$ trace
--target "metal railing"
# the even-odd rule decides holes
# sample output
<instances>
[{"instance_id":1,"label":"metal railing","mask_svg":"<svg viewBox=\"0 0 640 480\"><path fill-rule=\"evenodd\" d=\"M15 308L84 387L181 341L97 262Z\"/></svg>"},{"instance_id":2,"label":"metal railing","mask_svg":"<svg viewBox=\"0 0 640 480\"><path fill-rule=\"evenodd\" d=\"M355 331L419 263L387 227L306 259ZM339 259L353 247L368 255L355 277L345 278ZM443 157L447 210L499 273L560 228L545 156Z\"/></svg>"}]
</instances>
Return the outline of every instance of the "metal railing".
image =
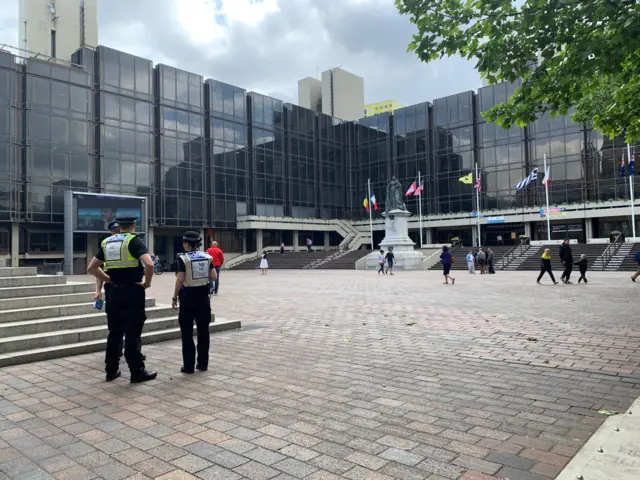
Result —
<instances>
[{"instance_id":1,"label":"metal railing","mask_svg":"<svg viewBox=\"0 0 640 480\"><path fill-rule=\"evenodd\" d=\"M602 270L605 270L608 264L616 253L620 247L622 243L622 234L619 232L611 232L616 235L614 239L606 248L600 257L601 260Z\"/></svg>"},{"instance_id":2,"label":"metal railing","mask_svg":"<svg viewBox=\"0 0 640 480\"><path fill-rule=\"evenodd\" d=\"M530 246L530 239L527 237L521 238L519 243L509 250L502 256L497 264L501 270L505 270L508 265L516 258L522 255L527 252Z\"/></svg>"}]
</instances>

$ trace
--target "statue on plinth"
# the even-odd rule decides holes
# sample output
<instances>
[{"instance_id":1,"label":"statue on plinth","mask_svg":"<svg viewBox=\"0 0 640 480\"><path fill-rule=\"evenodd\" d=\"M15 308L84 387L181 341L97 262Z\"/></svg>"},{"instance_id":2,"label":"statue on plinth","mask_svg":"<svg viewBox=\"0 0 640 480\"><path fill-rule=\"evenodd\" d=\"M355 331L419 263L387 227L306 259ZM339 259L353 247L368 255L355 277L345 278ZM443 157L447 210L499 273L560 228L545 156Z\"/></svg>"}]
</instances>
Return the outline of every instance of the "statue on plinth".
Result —
<instances>
[{"instance_id":1,"label":"statue on plinth","mask_svg":"<svg viewBox=\"0 0 640 480\"><path fill-rule=\"evenodd\" d=\"M385 212L389 212L395 210L407 211L406 207L403 201L402 187L400 183L395 176L393 176L387 187L386 191Z\"/></svg>"}]
</instances>

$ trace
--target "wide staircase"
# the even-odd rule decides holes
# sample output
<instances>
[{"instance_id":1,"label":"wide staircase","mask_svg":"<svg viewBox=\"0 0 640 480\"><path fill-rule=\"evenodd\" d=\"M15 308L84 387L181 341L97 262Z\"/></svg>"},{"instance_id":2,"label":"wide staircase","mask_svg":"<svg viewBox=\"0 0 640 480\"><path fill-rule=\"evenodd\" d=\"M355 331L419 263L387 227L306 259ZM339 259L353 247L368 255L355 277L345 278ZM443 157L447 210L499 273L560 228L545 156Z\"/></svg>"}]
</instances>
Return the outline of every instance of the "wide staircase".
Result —
<instances>
[{"instance_id":1,"label":"wide staircase","mask_svg":"<svg viewBox=\"0 0 640 480\"><path fill-rule=\"evenodd\" d=\"M284 256L277 252L268 254L267 259L269 265L269 269L302 269L315 261L325 259L330 253L326 251L302 251L300 252L285 252ZM260 258L256 258L239 264L231 268L233 270L254 270L259 269Z\"/></svg>"},{"instance_id":2,"label":"wide staircase","mask_svg":"<svg viewBox=\"0 0 640 480\"><path fill-rule=\"evenodd\" d=\"M328 269L351 270L355 269L355 263L362 258L368 255L372 251L368 250L355 250L357 251L342 252L342 254L316 266L315 269Z\"/></svg>"},{"instance_id":3,"label":"wide staircase","mask_svg":"<svg viewBox=\"0 0 640 480\"><path fill-rule=\"evenodd\" d=\"M467 271L468 269L465 258L467 254L473 248L461 246L455 248L453 252L455 259L455 263L453 264L451 269L455 271ZM512 249L512 246L492 246L491 248L494 254L494 269L497 269L500 259ZM436 263L429 268L429 270L441 270L442 267L438 260Z\"/></svg>"},{"instance_id":4,"label":"wide staircase","mask_svg":"<svg viewBox=\"0 0 640 480\"><path fill-rule=\"evenodd\" d=\"M527 253L525 259L520 263L516 269L518 271L539 271L540 267L542 254L546 248L550 248L552 272L561 272L564 268L558 254L560 245L544 245L542 246L532 247ZM609 244L571 244L572 252L575 263L579 260L581 254L586 254L588 260L591 268L601 256Z\"/></svg>"},{"instance_id":5,"label":"wide staircase","mask_svg":"<svg viewBox=\"0 0 640 480\"><path fill-rule=\"evenodd\" d=\"M624 243L627 247L625 255L621 258L618 267L618 271L624 271L635 272L639 268L635 258L636 253L640 250L640 243Z\"/></svg>"},{"instance_id":6,"label":"wide staircase","mask_svg":"<svg viewBox=\"0 0 640 480\"><path fill-rule=\"evenodd\" d=\"M107 324L105 312L93 309L94 282L71 282L61 275L37 275L36 267L16 267L11 268L0 268L0 367L103 350L106 344ZM177 313L168 305L157 305L154 298L146 298L146 319L143 335L142 345L181 338L177 319ZM240 328L240 321L218 321L210 324L210 332Z\"/></svg>"}]
</instances>

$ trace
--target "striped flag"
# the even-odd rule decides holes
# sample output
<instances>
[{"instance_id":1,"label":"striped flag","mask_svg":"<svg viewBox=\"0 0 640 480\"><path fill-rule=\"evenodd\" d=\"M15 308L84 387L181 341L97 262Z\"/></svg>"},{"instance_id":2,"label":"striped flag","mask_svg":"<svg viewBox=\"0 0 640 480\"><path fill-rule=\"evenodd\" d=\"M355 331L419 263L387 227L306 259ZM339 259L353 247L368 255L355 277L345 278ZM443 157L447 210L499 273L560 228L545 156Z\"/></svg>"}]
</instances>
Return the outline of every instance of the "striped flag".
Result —
<instances>
[{"instance_id":1,"label":"striped flag","mask_svg":"<svg viewBox=\"0 0 640 480\"><path fill-rule=\"evenodd\" d=\"M628 166L628 175L631 177L635 175L635 154L632 154Z\"/></svg>"},{"instance_id":2,"label":"striped flag","mask_svg":"<svg viewBox=\"0 0 640 480\"><path fill-rule=\"evenodd\" d=\"M417 186L417 182L415 180L410 186L409 188L405 194L405 196L408 196L412 194L416 191Z\"/></svg>"},{"instance_id":3,"label":"striped flag","mask_svg":"<svg viewBox=\"0 0 640 480\"><path fill-rule=\"evenodd\" d=\"M417 188L414 193L414 197L416 195L421 195L421 194L424 189L424 182L421 182L419 186Z\"/></svg>"},{"instance_id":4,"label":"striped flag","mask_svg":"<svg viewBox=\"0 0 640 480\"><path fill-rule=\"evenodd\" d=\"M516 186L516 190L520 190L526 187L533 181L537 180L537 176L538 170L536 166L526 178L519 182Z\"/></svg>"},{"instance_id":5,"label":"striped flag","mask_svg":"<svg viewBox=\"0 0 640 480\"><path fill-rule=\"evenodd\" d=\"M475 183L474 188L478 190L478 192L481 192L481 180L478 176L478 178L476 178L476 182Z\"/></svg>"},{"instance_id":6,"label":"striped flag","mask_svg":"<svg viewBox=\"0 0 640 480\"><path fill-rule=\"evenodd\" d=\"M542 183L548 188L550 180L550 166L547 166L545 171L545 175Z\"/></svg>"}]
</instances>

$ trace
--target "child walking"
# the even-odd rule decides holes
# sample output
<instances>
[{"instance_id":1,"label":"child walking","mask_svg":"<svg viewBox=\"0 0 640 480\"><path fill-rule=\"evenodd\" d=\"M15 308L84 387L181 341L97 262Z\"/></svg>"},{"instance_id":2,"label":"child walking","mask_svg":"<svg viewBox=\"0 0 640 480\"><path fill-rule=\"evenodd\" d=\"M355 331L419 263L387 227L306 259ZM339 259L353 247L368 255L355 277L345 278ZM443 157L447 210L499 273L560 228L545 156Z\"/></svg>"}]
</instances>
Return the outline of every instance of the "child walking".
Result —
<instances>
[{"instance_id":1,"label":"child walking","mask_svg":"<svg viewBox=\"0 0 640 480\"><path fill-rule=\"evenodd\" d=\"M578 283L582 282L583 280L585 284L588 283L586 276L586 272L588 267L588 261L586 257L586 254L582 254L579 261L574 263L574 264L578 266L580 274L580 279L579 277Z\"/></svg>"},{"instance_id":2,"label":"child walking","mask_svg":"<svg viewBox=\"0 0 640 480\"><path fill-rule=\"evenodd\" d=\"M382 274L384 275L386 274L384 269L385 263L385 259L384 250L380 249L377 259L379 266L378 275Z\"/></svg>"},{"instance_id":3,"label":"child walking","mask_svg":"<svg viewBox=\"0 0 640 480\"><path fill-rule=\"evenodd\" d=\"M551 260L550 249L546 248L543 253L541 257L541 268L540 273L537 279L537 283L540 284L540 281L545 273L549 275L554 284L559 283L556 281L551 269Z\"/></svg>"},{"instance_id":4,"label":"child walking","mask_svg":"<svg viewBox=\"0 0 640 480\"><path fill-rule=\"evenodd\" d=\"M263 252L260 263L261 275L267 275L268 268L267 253L268 252L264 251Z\"/></svg>"},{"instance_id":5,"label":"child walking","mask_svg":"<svg viewBox=\"0 0 640 480\"><path fill-rule=\"evenodd\" d=\"M467 255L466 256L466 260L468 268L469 274L474 274L475 272L475 264L473 252L472 250L469 250Z\"/></svg>"}]
</instances>

